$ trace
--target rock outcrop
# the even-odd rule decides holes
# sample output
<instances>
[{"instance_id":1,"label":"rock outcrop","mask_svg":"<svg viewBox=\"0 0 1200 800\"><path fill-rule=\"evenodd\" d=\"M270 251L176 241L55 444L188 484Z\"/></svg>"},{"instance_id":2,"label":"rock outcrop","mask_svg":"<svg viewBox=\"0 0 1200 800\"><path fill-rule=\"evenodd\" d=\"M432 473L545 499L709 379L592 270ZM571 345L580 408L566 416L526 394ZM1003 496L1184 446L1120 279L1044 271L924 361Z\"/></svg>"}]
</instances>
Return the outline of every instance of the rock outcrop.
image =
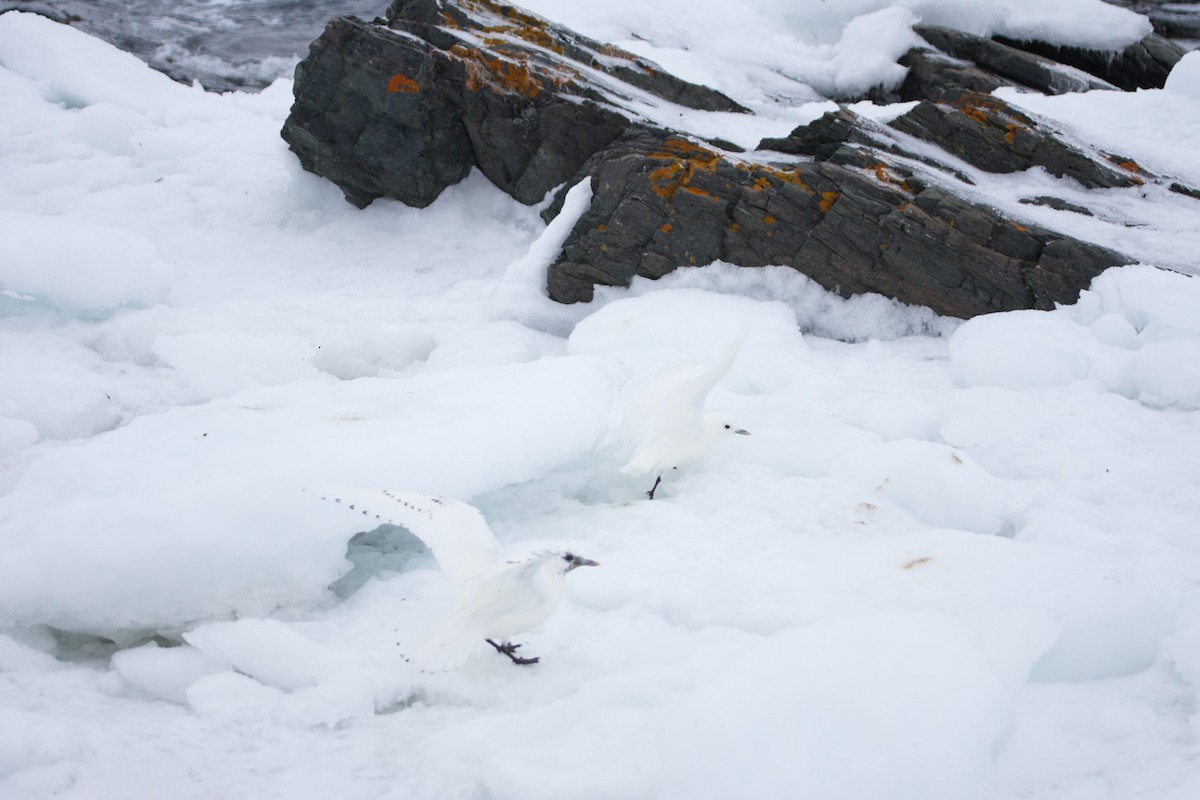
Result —
<instances>
[{"instance_id":1,"label":"rock outcrop","mask_svg":"<svg viewBox=\"0 0 1200 800\"><path fill-rule=\"evenodd\" d=\"M960 317L1019 308L1045 308L1071 300L1102 269L1125 260L1121 255L1039 228L1018 224L987 208L967 202L938 187L927 185L904 168L879 160L856 167L830 161L784 166L740 161L682 138L665 138L656 147L614 153L598 165L593 176L593 203L577 224L548 276L548 294L560 302L590 301L594 285L627 285L635 275L657 279L681 265L707 264L717 259L744 266L790 265L829 288L845 293L876 292L933 308L936 312Z\"/></svg>"},{"instance_id":2,"label":"rock outcrop","mask_svg":"<svg viewBox=\"0 0 1200 800\"><path fill-rule=\"evenodd\" d=\"M1004 84L1051 93L1159 84L1182 50L1154 35L1101 63L1083 51L987 39L943 28L917 28L928 44L904 55L909 78L879 99L920 101L886 126L864 119L843 108L781 138L764 140L752 156L740 156L734 146L657 128L639 116L636 102L651 98L701 110L744 112L737 103L714 90L680 81L644 60L493 0L395 0L384 17L369 23L348 17L333 19L297 70L296 102L282 133L305 167L333 180L356 206L386 195L422 207L476 167L512 197L531 205L560 189L546 216L556 214L567 186L588 178L594 198L546 275L549 297L565 303L590 300L596 285L627 286L634 276L658 278L677 268L720 260L743 266L788 265L841 293L877 292L958 317L1072 301L1099 271L1131 260L1122 254L1008 217L994 208L964 199L960 188L987 174L1039 169L1090 188L1135 188L1145 181L1136 164L1074 144L988 93ZM1026 201L1080 213L1087 208L1044 194Z\"/></svg>"},{"instance_id":3,"label":"rock outcrop","mask_svg":"<svg viewBox=\"0 0 1200 800\"><path fill-rule=\"evenodd\" d=\"M530 205L575 174L588 158L632 126L632 117L617 110L628 99L590 75L610 76L613 85L700 110L745 111L738 104L712 89L684 82L636 56L594 41L514 8L485 0L438 3L433 0L399 0L391 5L386 18L370 23L350 17L334 18L296 71L295 105L281 133L306 168L339 184L349 201L362 207L385 195L422 208L476 167L504 191Z\"/></svg>"}]
</instances>

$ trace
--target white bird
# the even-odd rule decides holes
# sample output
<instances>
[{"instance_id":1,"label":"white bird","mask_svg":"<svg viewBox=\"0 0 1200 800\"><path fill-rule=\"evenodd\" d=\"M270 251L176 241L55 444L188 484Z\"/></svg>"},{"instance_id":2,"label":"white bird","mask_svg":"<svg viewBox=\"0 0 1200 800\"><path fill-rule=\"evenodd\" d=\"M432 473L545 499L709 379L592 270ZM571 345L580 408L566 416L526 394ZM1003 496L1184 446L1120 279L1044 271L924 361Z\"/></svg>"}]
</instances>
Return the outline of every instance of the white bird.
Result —
<instances>
[{"instance_id":1,"label":"white bird","mask_svg":"<svg viewBox=\"0 0 1200 800\"><path fill-rule=\"evenodd\" d=\"M540 658L518 656L515 651L522 646L510 642L510 637L533 628L548 620L563 601L566 573L582 566L599 566L597 562L567 551L543 550L515 559L505 559L495 538L480 510L468 504L448 498L424 496L416 493L352 489L327 493L324 497L376 522L397 524L411 531L431 550L440 567L457 588L457 606L412 658L425 669L434 670L453 668L478 655L485 642L517 664L536 664Z\"/></svg>"},{"instance_id":2,"label":"white bird","mask_svg":"<svg viewBox=\"0 0 1200 800\"><path fill-rule=\"evenodd\" d=\"M750 435L747 431L721 415L703 412L704 403L711 390L728 371L746 337L748 330L745 324L718 359L709 365L692 365L675 370L654 382L631 407L625 419L640 429L641 440L630 460L620 471L633 475L655 474L655 483L645 494L652 500L664 473L680 465L704 457L723 438L731 434Z\"/></svg>"}]
</instances>

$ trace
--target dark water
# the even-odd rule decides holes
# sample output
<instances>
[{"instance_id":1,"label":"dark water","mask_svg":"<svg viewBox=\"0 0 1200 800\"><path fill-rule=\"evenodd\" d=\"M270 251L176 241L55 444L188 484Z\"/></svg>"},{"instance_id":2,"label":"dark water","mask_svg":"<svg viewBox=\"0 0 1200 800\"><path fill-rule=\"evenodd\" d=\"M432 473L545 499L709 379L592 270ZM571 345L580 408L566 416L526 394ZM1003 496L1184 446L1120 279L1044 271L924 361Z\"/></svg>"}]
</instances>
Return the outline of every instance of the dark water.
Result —
<instances>
[{"instance_id":1,"label":"dark water","mask_svg":"<svg viewBox=\"0 0 1200 800\"><path fill-rule=\"evenodd\" d=\"M308 44L318 36L331 16L354 15L367 19L382 15L391 0L2 0L0 10L35 11L68 23L139 57L178 80L189 83L195 78L210 90L262 88L281 74L289 74L296 60L307 52Z\"/></svg>"}]
</instances>

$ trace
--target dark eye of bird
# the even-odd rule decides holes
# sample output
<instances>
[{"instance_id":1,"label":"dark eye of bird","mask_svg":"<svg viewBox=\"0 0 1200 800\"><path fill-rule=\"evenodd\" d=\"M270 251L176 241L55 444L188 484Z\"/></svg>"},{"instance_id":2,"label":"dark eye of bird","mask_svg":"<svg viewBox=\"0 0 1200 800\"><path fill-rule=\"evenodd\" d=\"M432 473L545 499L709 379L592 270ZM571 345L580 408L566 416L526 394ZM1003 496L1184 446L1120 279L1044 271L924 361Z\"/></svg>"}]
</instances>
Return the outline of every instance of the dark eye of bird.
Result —
<instances>
[{"instance_id":1,"label":"dark eye of bird","mask_svg":"<svg viewBox=\"0 0 1200 800\"><path fill-rule=\"evenodd\" d=\"M564 554L564 559L569 563L576 561L576 556L570 553Z\"/></svg>"},{"instance_id":2,"label":"dark eye of bird","mask_svg":"<svg viewBox=\"0 0 1200 800\"><path fill-rule=\"evenodd\" d=\"M731 429L731 425L727 424L723 427L726 429Z\"/></svg>"}]
</instances>

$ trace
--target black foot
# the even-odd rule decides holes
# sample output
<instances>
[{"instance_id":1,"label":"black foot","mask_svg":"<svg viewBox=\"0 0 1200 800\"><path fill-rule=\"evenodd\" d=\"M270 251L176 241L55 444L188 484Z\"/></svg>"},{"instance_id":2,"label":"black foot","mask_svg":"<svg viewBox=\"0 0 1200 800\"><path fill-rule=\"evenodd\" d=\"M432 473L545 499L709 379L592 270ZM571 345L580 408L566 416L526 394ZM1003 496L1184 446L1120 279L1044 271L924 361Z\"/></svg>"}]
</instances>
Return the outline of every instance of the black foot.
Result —
<instances>
[{"instance_id":1,"label":"black foot","mask_svg":"<svg viewBox=\"0 0 1200 800\"><path fill-rule=\"evenodd\" d=\"M659 485L661 481L661 476L657 476L654 484L650 490L646 492L647 495L650 500L653 500L655 492Z\"/></svg>"},{"instance_id":2,"label":"black foot","mask_svg":"<svg viewBox=\"0 0 1200 800\"><path fill-rule=\"evenodd\" d=\"M510 658L513 663L519 665L529 665L539 663L540 658L536 657L528 658L517 656L515 652L521 645L508 642L502 644L498 644L490 639L485 640L500 653Z\"/></svg>"}]
</instances>

